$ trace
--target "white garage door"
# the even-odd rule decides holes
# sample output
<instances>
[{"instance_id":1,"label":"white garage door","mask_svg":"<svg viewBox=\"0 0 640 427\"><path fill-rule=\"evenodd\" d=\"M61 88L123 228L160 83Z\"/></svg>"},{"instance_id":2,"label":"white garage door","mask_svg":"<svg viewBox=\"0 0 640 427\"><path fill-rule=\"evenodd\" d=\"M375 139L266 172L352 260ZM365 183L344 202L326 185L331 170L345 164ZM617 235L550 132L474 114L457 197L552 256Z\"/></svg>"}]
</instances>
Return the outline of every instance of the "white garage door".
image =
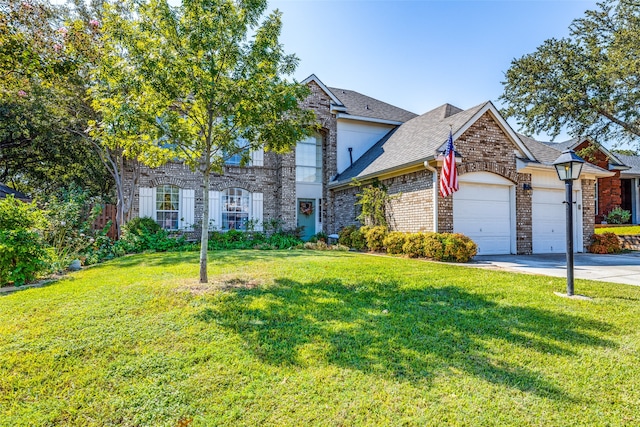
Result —
<instances>
[{"instance_id":1,"label":"white garage door","mask_svg":"<svg viewBox=\"0 0 640 427\"><path fill-rule=\"evenodd\" d=\"M566 215L565 194L565 190L545 189L534 188L532 195L532 246L533 253L539 254L544 253L566 253ZM574 203L574 210L573 214L574 222L574 251L577 251L580 247L576 230L581 229L581 227L577 212L577 203ZM574 191L574 200L577 200L578 193Z\"/></svg>"},{"instance_id":2,"label":"white garage door","mask_svg":"<svg viewBox=\"0 0 640 427\"><path fill-rule=\"evenodd\" d=\"M503 254L512 253L511 198L510 186L472 182L460 182L460 189L452 195L454 199L453 208L454 232L464 234L472 239L478 246L478 255Z\"/></svg>"}]
</instances>

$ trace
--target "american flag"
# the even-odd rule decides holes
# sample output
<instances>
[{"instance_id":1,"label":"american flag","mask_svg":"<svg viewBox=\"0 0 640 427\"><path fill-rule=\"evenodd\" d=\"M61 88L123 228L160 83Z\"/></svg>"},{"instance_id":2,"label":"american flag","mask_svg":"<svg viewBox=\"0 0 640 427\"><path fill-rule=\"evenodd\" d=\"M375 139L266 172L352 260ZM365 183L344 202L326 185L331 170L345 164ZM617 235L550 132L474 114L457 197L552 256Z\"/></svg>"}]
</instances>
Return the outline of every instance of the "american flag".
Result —
<instances>
[{"instance_id":1,"label":"american flag","mask_svg":"<svg viewBox=\"0 0 640 427\"><path fill-rule=\"evenodd\" d=\"M455 151L453 143L452 133L450 132L444 156L444 162L440 178L440 189L439 191L442 197L447 197L459 189L457 175L457 171L455 161Z\"/></svg>"}]
</instances>

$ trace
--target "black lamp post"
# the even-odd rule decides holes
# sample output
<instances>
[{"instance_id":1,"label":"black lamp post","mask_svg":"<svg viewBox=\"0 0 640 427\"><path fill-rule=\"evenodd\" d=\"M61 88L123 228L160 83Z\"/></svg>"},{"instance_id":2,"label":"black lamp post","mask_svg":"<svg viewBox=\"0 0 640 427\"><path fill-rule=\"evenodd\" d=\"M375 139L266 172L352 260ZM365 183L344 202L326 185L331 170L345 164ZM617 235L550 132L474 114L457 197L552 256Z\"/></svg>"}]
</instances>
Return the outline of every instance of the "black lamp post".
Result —
<instances>
[{"instance_id":1,"label":"black lamp post","mask_svg":"<svg viewBox=\"0 0 640 427\"><path fill-rule=\"evenodd\" d=\"M556 169L559 179L565 182L566 196L566 252L567 274L567 296L573 296L574 292L574 268L573 245L573 202L572 185L573 181L579 178L584 161L582 158L575 154L574 150L565 150L561 155L553 164Z\"/></svg>"}]
</instances>

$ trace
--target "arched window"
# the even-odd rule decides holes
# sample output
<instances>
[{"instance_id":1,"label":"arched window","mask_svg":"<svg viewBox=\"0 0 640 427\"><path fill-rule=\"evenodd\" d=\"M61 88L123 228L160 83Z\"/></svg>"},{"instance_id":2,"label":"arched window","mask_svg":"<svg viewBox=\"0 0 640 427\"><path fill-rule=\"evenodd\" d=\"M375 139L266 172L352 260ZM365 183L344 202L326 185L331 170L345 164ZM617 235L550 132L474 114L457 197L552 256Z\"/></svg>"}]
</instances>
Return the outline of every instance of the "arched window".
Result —
<instances>
[{"instance_id":1,"label":"arched window","mask_svg":"<svg viewBox=\"0 0 640 427\"><path fill-rule=\"evenodd\" d=\"M221 226L222 230L229 230L233 229L240 230L246 230L248 221L250 216L251 199L250 194L248 191L238 188L231 188L226 190L222 194L222 222Z\"/></svg>"},{"instance_id":2,"label":"arched window","mask_svg":"<svg viewBox=\"0 0 640 427\"><path fill-rule=\"evenodd\" d=\"M162 185L157 187L156 192L156 221L163 229L170 230L178 230L179 212L180 190L178 187L170 185Z\"/></svg>"}]
</instances>

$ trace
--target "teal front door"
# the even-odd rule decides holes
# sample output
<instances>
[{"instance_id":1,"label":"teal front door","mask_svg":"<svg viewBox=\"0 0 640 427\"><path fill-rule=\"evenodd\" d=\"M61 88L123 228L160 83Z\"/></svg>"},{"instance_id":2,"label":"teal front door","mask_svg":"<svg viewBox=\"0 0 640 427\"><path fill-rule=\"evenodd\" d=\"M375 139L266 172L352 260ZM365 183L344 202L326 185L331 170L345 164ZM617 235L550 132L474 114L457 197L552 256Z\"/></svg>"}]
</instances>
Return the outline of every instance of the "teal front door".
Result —
<instances>
[{"instance_id":1,"label":"teal front door","mask_svg":"<svg viewBox=\"0 0 640 427\"><path fill-rule=\"evenodd\" d=\"M314 235L316 234L315 228L316 222L316 206L315 199L298 199L297 204L297 226L302 228L301 236L303 240L307 241Z\"/></svg>"}]
</instances>

